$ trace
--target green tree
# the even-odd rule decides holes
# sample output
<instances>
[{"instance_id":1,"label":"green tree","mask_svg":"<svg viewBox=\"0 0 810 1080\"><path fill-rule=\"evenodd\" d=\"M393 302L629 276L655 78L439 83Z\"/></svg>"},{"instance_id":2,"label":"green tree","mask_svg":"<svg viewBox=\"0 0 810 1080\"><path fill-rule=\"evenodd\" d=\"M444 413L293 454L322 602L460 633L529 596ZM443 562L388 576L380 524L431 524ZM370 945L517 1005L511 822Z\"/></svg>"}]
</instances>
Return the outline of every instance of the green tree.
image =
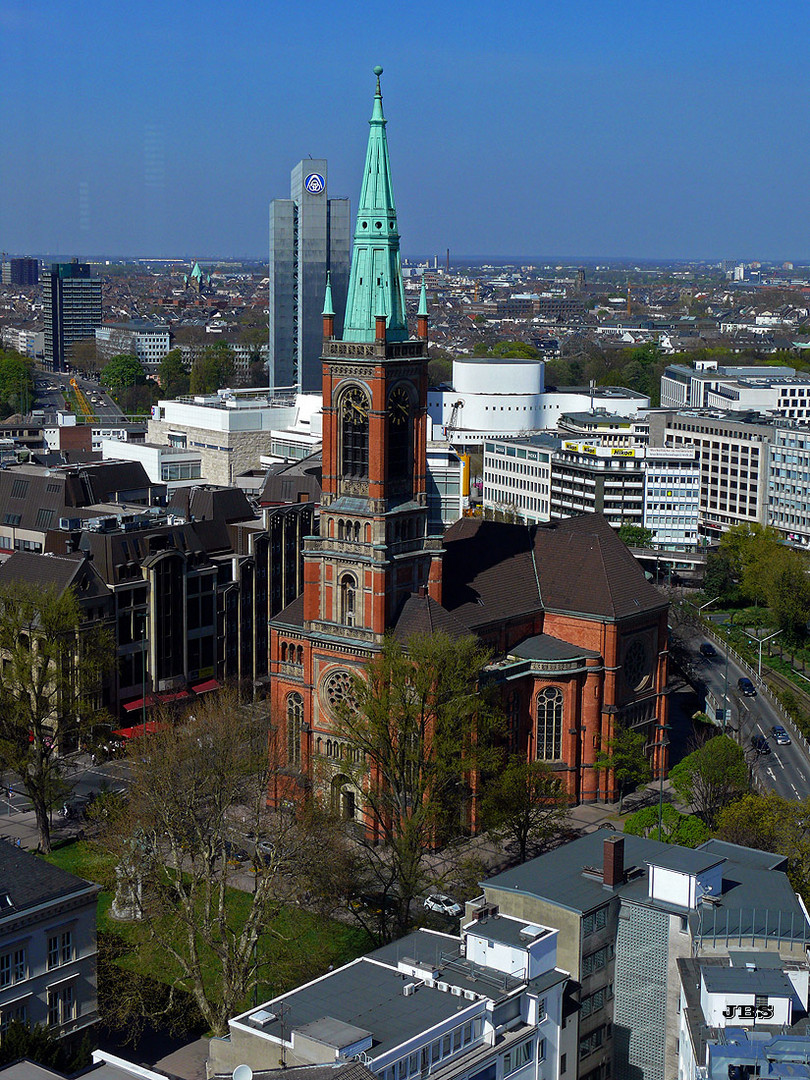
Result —
<instances>
[{"instance_id":1,"label":"green tree","mask_svg":"<svg viewBox=\"0 0 810 1080\"><path fill-rule=\"evenodd\" d=\"M630 547L650 547L653 540L653 531L644 527L625 522L618 528L618 536L624 543Z\"/></svg>"},{"instance_id":2,"label":"green tree","mask_svg":"<svg viewBox=\"0 0 810 1080\"><path fill-rule=\"evenodd\" d=\"M807 826L810 819L810 797L800 801L785 799L773 792L763 795L749 792L721 809L717 815L716 834L722 840L741 845L784 855L788 859L787 870L792 886L806 901L810 896L810 831Z\"/></svg>"},{"instance_id":3,"label":"green tree","mask_svg":"<svg viewBox=\"0 0 810 1080\"><path fill-rule=\"evenodd\" d=\"M718 548L718 554L726 557L731 568L731 572L743 591L753 599L757 599L758 587L757 577L780 547L780 536L774 529L754 523L733 526L721 538ZM751 592L747 592L746 587L751 588Z\"/></svg>"},{"instance_id":4,"label":"green tree","mask_svg":"<svg viewBox=\"0 0 810 1080\"><path fill-rule=\"evenodd\" d=\"M721 808L748 789L748 768L743 751L731 738L725 735L717 735L709 740L672 768L669 775L672 786L681 801L689 806L711 828Z\"/></svg>"},{"instance_id":5,"label":"green tree","mask_svg":"<svg viewBox=\"0 0 810 1080\"><path fill-rule=\"evenodd\" d=\"M190 393L195 394L208 394L232 384L234 379L235 367L233 353L230 347L224 342L206 347L193 361L190 374Z\"/></svg>"},{"instance_id":6,"label":"green tree","mask_svg":"<svg viewBox=\"0 0 810 1080\"><path fill-rule=\"evenodd\" d=\"M111 358L102 370L100 378L102 383L114 393L119 393L126 389L145 384L146 380L146 375L142 365L136 356L125 354L121 354Z\"/></svg>"},{"instance_id":7,"label":"green tree","mask_svg":"<svg viewBox=\"0 0 810 1080\"><path fill-rule=\"evenodd\" d=\"M189 372L182 353L180 349L173 349L164 356L159 365L158 375L162 392L166 398L173 399L189 393L190 387Z\"/></svg>"},{"instance_id":8,"label":"green tree","mask_svg":"<svg viewBox=\"0 0 810 1080\"><path fill-rule=\"evenodd\" d=\"M63 790L64 759L58 751L78 745L79 739L104 716L99 706L101 679L111 667L114 648L109 633L81 625L81 612L73 589L58 592L54 587L15 582L0 587L0 654L4 666L0 689L0 764L16 775L33 805L39 834L39 850L51 851L49 809Z\"/></svg>"},{"instance_id":9,"label":"green tree","mask_svg":"<svg viewBox=\"0 0 810 1080\"><path fill-rule=\"evenodd\" d=\"M525 862L530 844L538 853L562 832L567 819L568 805L561 781L545 761L528 761L524 755L516 755L509 758L505 767L488 780L481 803L482 824L487 831L500 838L508 838L517 845L520 863Z\"/></svg>"},{"instance_id":10,"label":"green tree","mask_svg":"<svg viewBox=\"0 0 810 1080\"><path fill-rule=\"evenodd\" d=\"M694 814L683 814L670 804L666 803L662 806L660 839L665 842L687 847L694 848L709 839L710 833L708 827ZM659 836L659 810L657 806L647 806L628 816L624 823L624 832L628 834L658 840Z\"/></svg>"},{"instance_id":11,"label":"green tree","mask_svg":"<svg viewBox=\"0 0 810 1080\"><path fill-rule=\"evenodd\" d=\"M605 773L612 770L619 789L621 810L626 792L650 781L652 774L650 763L645 753L645 736L628 728L618 730L615 736L597 756L595 766L597 770Z\"/></svg>"},{"instance_id":12,"label":"green tree","mask_svg":"<svg viewBox=\"0 0 810 1080\"><path fill-rule=\"evenodd\" d=\"M767 564L761 567L762 590L767 603L786 639L795 643L802 642L807 635L808 621L810 617L810 565L805 554L780 546L772 555Z\"/></svg>"},{"instance_id":13,"label":"green tree","mask_svg":"<svg viewBox=\"0 0 810 1080\"><path fill-rule=\"evenodd\" d=\"M337 730L346 747L341 768L356 794L363 828L360 835L362 873L367 887L390 898L391 918L383 906L376 932L385 940L394 929L400 934L409 927L413 899L428 885L426 856L438 842L446 841L468 827L471 774L490 771L495 759L490 737L500 718L491 689L479 683L479 674L489 657L472 636L454 640L443 633L413 636L406 650L389 636L381 652L366 668L366 678L356 677L353 686L354 701L342 709Z\"/></svg>"},{"instance_id":14,"label":"green tree","mask_svg":"<svg viewBox=\"0 0 810 1080\"><path fill-rule=\"evenodd\" d=\"M160 717L155 733L138 739L139 747L130 757L129 804L123 816L110 819L100 842L116 856L118 880L140 886L140 904L144 918L132 930L165 956L175 987L190 994L213 1034L226 1035L230 1018L241 1009L260 980L266 982L271 959L260 946L260 936L270 933L279 938L273 927L281 908L296 897L301 875L315 856L310 836L288 815L267 815L265 798L277 772L268 751L269 730L266 711L241 704L234 693L225 692L194 704L194 714L178 725L170 716ZM250 894L229 889L230 859L239 836L254 836L255 854L247 863L254 878ZM330 863L339 856L333 835L326 842Z\"/></svg>"},{"instance_id":15,"label":"green tree","mask_svg":"<svg viewBox=\"0 0 810 1080\"><path fill-rule=\"evenodd\" d=\"M33 366L29 359L13 351L0 349L0 409L5 417L13 413L29 413L34 400L34 389Z\"/></svg>"},{"instance_id":16,"label":"green tree","mask_svg":"<svg viewBox=\"0 0 810 1080\"><path fill-rule=\"evenodd\" d=\"M48 1069L57 1069L61 1072L72 1075L90 1064L91 1054L88 1040L84 1039L79 1045L66 1045L69 1041L60 1038L45 1026L37 1025L30 1027L14 1020L4 1032L0 1052L0 1067L24 1059L30 1060Z\"/></svg>"},{"instance_id":17,"label":"green tree","mask_svg":"<svg viewBox=\"0 0 810 1080\"><path fill-rule=\"evenodd\" d=\"M721 602L725 604L735 603L739 597L739 588L735 577L732 560L727 552L719 551L711 551L707 553L703 582L703 591L708 598L719 597Z\"/></svg>"}]
</instances>

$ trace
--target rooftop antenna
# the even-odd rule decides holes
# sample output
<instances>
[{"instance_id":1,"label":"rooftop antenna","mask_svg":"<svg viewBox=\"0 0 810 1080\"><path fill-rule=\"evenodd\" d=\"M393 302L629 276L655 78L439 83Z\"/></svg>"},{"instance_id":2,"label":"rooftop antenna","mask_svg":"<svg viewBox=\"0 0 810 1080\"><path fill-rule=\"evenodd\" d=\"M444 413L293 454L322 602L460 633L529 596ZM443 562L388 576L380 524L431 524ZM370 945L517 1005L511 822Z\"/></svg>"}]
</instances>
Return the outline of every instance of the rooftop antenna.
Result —
<instances>
[{"instance_id":1,"label":"rooftop antenna","mask_svg":"<svg viewBox=\"0 0 810 1080\"><path fill-rule=\"evenodd\" d=\"M286 1044L285 1040L286 1032L286 1017L289 1010L289 1004L286 1002L281 1002L277 1010L280 1026L281 1041L280 1062L282 1068L286 1068Z\"/></svg>"},{"instance_id":2,"label":"rooftop antenna","mask_svg":"<svg viewBox=\"0 0 810 1080\"><path fill-rule=\"evenodd\" d=\"M590 409L592 415L595 414L594 399L596 387L596 380L592 379L589 383Z\"/></svg>"}]
</instances>

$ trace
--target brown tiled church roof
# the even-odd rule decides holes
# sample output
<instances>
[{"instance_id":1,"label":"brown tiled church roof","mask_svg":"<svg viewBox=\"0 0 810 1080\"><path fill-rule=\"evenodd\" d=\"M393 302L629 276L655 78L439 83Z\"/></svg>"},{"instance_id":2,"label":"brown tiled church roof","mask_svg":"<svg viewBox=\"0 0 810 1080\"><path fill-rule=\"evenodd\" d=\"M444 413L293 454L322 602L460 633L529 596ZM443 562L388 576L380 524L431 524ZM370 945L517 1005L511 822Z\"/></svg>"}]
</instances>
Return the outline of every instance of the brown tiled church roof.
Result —
<instances>
[{"instance_id":1,"label":"brown tiled church roof","mask_svg":"<svg viewBox=\"0 0 810 1080\"><path fill-rule=\"evenodd\" d=\"M394 638L404 646L414 635L429 634L441 632L452 638L460 638L468 635L471 631L462 621L428 596L413 594L408 599L402 609L394 627Z\"/></svg>"},{"instance_id":2,"label":"brown tiled church roof","mask_svg":"<svg viewBox=\"0 0 810 1080\"><path fill-rule=\"evenodd\" d=\"M528 526L463 518L449 529L443 538L446 551L443 562L443 607L473 629L543 610L554 610L614 620L665 607L667 602L648 582L635 559L601 514L588 514L543 526Z\"/></svg>"}]
</instances>

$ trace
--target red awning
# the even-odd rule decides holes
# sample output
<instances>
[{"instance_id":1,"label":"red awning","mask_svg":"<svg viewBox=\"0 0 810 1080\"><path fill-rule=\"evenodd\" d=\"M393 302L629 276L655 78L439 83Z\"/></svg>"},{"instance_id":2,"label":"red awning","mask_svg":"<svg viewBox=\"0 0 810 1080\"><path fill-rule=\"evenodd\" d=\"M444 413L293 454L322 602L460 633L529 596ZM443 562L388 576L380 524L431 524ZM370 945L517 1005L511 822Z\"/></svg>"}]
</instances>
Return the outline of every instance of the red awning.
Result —
<instances>
[{"instance_id":1,"label":"red awning","mask_svg":"<svg viewBox=\"0 0 810 1080\"><path fill-rule=\"evenodd\" d=\"M144 708L144 699L141 698L124 704L123 709L127 712L133 712ZM153 695L147 695L145 702L146 707L149 708L158 703L158 698Z\"/></svg>"},{"instance_id":2,"label":"red awning","mask_svg":"<svg viewBox=\"0 0 810 1080\"><path fill-rule=\"evenodd\" d=\"M210 679L195 685L191 688L196 695L200 695L219 689L221 684L215 679Z\"/></svg>"},{"instance_id":3,"label":"red awning","mask_svg":"<svg viewBox=\"0 0 810 1080\"><path fill-rule=\"evenodd\" d=\"M162 727L157 721L147 721L145 725L141 724L135 726L119 729L112 733L121 738L127 739L154 733Z\"/></svg>"},{"instance_id":4,"label":"red awning","mask_svg":"<svg viewBox=\"0 0 810 1080\"><path fill-rule=\"evenodd\" d=\"M190 692L186 689L175 692L158 695L160 703L169 703L177 701L190 699L192 696Z\"/></svg>"}]
</instances>

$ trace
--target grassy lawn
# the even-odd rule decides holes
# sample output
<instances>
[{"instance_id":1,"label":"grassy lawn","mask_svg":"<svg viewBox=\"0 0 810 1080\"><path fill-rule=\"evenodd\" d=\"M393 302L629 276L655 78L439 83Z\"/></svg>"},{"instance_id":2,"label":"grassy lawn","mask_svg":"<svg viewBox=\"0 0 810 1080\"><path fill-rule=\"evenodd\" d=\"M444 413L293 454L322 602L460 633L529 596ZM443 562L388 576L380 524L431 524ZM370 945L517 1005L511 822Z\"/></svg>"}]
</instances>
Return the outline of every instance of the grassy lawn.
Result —
<instances>
[{"instance_id":1,"label":"grassy lawn","mask_svg":"<svg viewBox=\"0 0 810 1080\"><path fill-rule=\"evenodd\" d=\"M258 994L260 1002L351 960L370 948L372 944L362 929L314 914L293 906L282 909L259 940L258 950L265 972ZM119 922L109 916L113 893L105 888L98 897L97 929L117 934L126 944L129 950L117 962L129 970L171 985L182 985L180 967L156 942L151 941L143 924ZM48 861L78 876L105 885L114 879L114 858L88 841L76 841L59 848L47 857ZM249 911L251 894L231 887L226 900L232 925L239 925ZM216 995L216 964L212 955L205 967L212 998Z\"/></svg>"}]
</instances>

